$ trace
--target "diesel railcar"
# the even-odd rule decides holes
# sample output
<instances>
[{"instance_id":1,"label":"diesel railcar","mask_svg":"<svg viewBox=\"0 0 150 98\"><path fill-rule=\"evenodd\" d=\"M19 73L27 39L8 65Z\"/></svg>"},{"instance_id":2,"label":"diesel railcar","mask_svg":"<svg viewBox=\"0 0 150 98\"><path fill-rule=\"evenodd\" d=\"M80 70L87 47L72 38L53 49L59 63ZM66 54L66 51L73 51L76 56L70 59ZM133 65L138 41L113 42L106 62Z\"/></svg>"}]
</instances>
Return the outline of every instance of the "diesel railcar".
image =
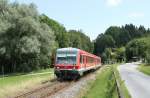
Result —
<instances>
[{"instance_id":1,"label":"diesel railcar","mask_svg":"<svg viewBox=\"0 0 150 98\"><path fill-rule=\"evenodd\" d=\"M70 79L75 78L77 78L83 75L83 73L87 71L96 69L101 66L101 58L95 55L89 53L85 51L75 48L59 48L61 49L57 49L56 54L54 70L54 72L58 79L59 78L72 78Z\"/></svg>"}]
</instances>

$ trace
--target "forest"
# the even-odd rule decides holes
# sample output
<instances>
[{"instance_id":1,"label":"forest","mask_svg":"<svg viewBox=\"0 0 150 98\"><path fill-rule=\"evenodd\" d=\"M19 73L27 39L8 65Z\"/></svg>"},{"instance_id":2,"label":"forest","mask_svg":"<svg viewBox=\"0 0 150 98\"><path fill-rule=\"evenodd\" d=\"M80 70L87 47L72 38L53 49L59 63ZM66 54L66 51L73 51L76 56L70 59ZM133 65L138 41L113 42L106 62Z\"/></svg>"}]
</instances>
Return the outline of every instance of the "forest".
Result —
<instances>
[{"instance_id":1,"label":"forest","mask_svg":"<svg viewBox=\"0 0 150 98\"><path fill-rule=\"evenodd\" d=\"M127 24L124 26L120 27L116 26L112 26L107 29L104 33L98 35L94 42L94 53L97 55L101 56L102 58L103 63L107 63L120 62L124 61L127 62L134 61L136 58L136 60L140 60L146 63L150 63L150 30L149 28L147 29L143 26L142 25L138 27L132 24Z\"/></svg>"},{"instance_id":2,"label":"forest","mask_svg":"<svg viewBox=\"0 0 150 98\"><path fill-rule=\"evenodd\" d=\"M81 30L68 30L60 23L50 18L44 14L39 14L36 5L32 4L26 5L28 4L20 4L16 2L11 3L6 0L0 0L0 74L4 73L27 72L40 69L49 68L53 62L54 58L55 50L58 48L69 47L73 47L81 49L102 57L103 63L108 63L121 62L125 61L126 62L130 61L134 58L141 60L146 63L150 64L150 29L146 29L143 25L138 27L132 24L127 24L121 27L116 26L112 26L107 29L104 33L99 34L95 40L91 41L89 37Z\"/></svg>"}]
</instances>

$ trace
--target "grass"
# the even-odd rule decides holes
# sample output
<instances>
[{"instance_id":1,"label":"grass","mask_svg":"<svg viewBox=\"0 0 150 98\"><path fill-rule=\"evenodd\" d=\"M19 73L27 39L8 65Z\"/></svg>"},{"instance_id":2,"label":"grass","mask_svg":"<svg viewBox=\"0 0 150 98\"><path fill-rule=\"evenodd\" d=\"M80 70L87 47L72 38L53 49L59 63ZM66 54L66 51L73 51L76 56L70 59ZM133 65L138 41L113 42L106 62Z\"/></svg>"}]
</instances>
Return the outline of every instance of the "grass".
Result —
<instances>
[{"instance_id":1,"label":"grass","mask_svg":"<svg viewBox=\"0 0 150 98\"><path fill-rule=\"evenodd\" d=\"M17 76L12 75L2 78L0 78L0 98L3 98L8 96L9 95L13 95L18 92L25 91L23 90L28 89L34 87L34 86L42 83L43 81L50 80L51 77L52 79L53 74L52 74L53 72L52 69L45 69L47 70L43 70L34 72L24 75L18 75L17 73ZM43 73L44 74L39 74L39 73ZM52 73L48 73L48 72L52 72Z\"/></svg>"},{"instance_id":2,"label":"grass","mask_svg":"<svg viewBox=\"0 0 150 98\"><path fill-rule=\"evenodd\" d=\"M46 68L48 69L37 70L30 72L33 73L40 73L45 72L49 72L53 71L53 68Z\"/></svg>"},{"instance_id":3,"label":"grass","mask_svg":"<svg viewBox=\"0 0 150 98\"><path fill-rule=\"evenodd\" d=\"M89 85L88 89L90 89L86 92L85 96L81 97L84 98L118 98L118 94L115 82L115 78L113 74L113 70L115 73L116 77L119 82L121 91L122 91L124 98L131 98L131 97L125 85L123 79L122 81L119 73L117 69L117 66L120 64L116 64L114 65L105 66L97 76L95 81L91 82Z\"/></svg>"},{"instance_id":4,"label":"grass","mask_svg":"<svg viewBox=\"0 0 150 98\"><path fill-rule=\"evenodd\" d=\"M83 98L118 98L116 89L115 84L114 78L112 72L112 67L108 66L104 66L106 67L102 69L102 72L101 72L97 75L96 80L92 83L88 84L90 85L89 88L89 89Z\"/></svg>"},{"instance_id":5,"label":"grass","mask_svg":"<svg viewBox=\"0 0 150 98\"><path fill-rule=\"evenodd\" d=\"M49 68L45 69L37 70L31 72L21 73L17 73L5 74L4 75L4 77L17 76L24 75L34 74L38 73L49 72L53 71L52 67L51 69ZM1 77L2 79L3 75L0 75L0 79Z\"/></svg>"},{"instance_id":6,"label":"grass","mask_svg":"<svg viewBox=\"0 0 150 98\"><path fill-rule=\"evenodd\" d=\"M150 75L150 65L141 64L138 68L138 70L148 75Z\"/></svg>"}]
</instances>

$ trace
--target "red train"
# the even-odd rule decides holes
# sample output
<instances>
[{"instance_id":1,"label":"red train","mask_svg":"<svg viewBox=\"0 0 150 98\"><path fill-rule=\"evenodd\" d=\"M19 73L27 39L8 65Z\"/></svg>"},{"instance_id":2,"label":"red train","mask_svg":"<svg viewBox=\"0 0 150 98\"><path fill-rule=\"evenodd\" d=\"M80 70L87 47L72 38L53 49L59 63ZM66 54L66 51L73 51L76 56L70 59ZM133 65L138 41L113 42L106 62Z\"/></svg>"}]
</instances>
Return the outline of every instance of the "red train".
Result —
<instances>
[{"instance_id":1,"label":"red train","mask_svg":"<svg viewBox=\"0 0 150 98\"><path fill-rule=\"evenodd\" d=\"M82 75L83 75L83 73L90 70L95 69L101 66L101 58L97 56L84 51L76 48L59 48L61 49L57 49L56 55L55 68L54 66L55 70L55 72L54 70L56 76L58 77L56 78L76 78Z\"/></svg>"}]
</instances>

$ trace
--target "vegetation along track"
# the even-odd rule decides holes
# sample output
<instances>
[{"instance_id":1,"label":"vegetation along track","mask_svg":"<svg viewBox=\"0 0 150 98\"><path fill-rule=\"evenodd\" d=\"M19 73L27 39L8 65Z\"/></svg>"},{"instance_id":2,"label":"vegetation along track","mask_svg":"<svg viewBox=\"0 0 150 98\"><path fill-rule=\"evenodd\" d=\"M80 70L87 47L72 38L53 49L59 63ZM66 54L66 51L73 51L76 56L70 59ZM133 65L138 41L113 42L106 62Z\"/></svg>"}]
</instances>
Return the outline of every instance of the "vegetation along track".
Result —
<instances>
[{"instance_id":1,"label":"vegetation along track","mask_svg":"<svg viewBox=\"0 0 150 98\"><path fill-rule=\"evenodd\" d=\"M43 86L28 92L27 92L23 94L18 95L20 96L13 97L16 98L45 98L52 95L53 94L54 94L63 89L67 87L75 81L68 82L70 81L68 81L60 82L55 79L54 79L52 83L49 83Z\"/></svg>"},{"instance_id":2,"label":"vegetation along track","mask_svg":"<svg viewBox=\"0 0 150 98\"><path fill-rule=\"evenodd\" d=\"M57 79L54 79L50 82L52 83L49 83L43 86L33 90L25 93L23 94L21 94L13 98L43 98L50 97L50 96L55 94L60 91L62 91L62 90L67 88L68 87L69 87L78 81L82 81L82 79L87 78L92 74L96 73L94 72L90 73L89 73L80 78L79 80L65 81L59 82L61 81L57 81Z\"/></svg>"}]
</instances>

